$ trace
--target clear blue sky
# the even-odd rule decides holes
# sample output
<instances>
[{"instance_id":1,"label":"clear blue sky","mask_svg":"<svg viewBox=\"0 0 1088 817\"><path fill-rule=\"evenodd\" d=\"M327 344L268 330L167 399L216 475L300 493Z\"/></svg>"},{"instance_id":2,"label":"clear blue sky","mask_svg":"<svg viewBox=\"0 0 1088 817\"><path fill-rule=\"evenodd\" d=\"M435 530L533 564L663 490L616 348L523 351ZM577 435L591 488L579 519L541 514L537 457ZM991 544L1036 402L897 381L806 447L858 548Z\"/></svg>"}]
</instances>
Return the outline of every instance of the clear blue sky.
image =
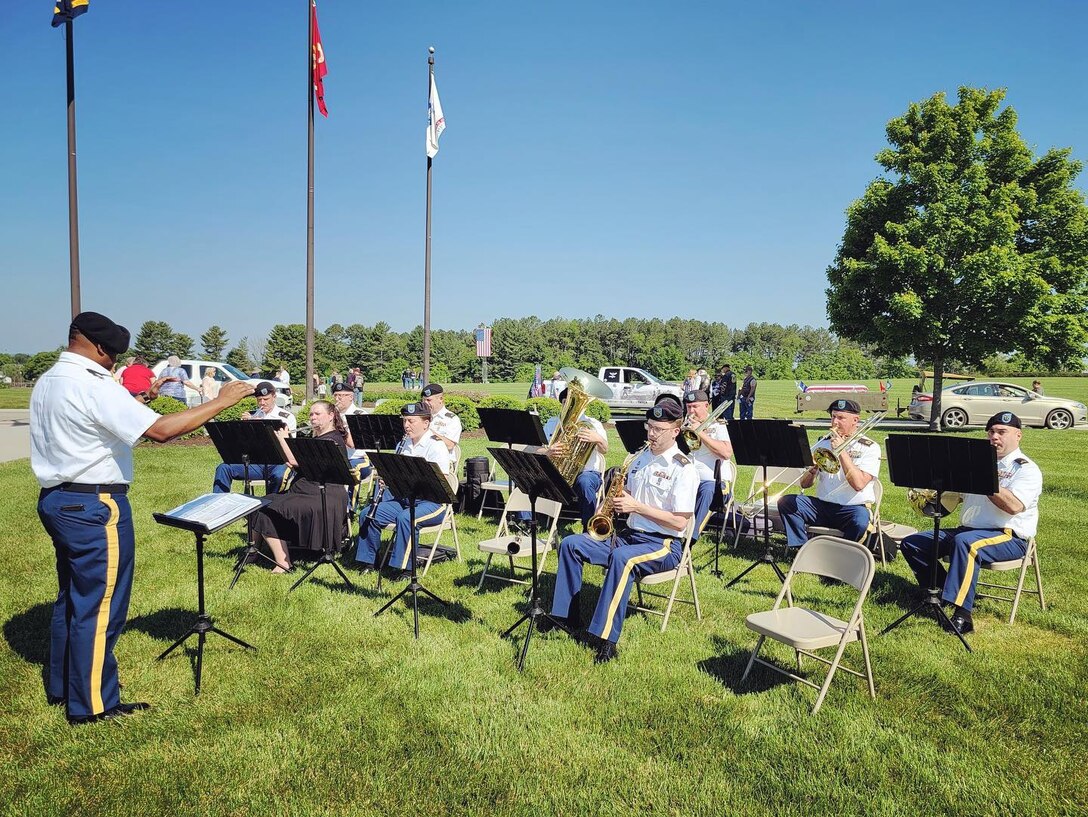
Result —
<instances>
[{"instance_id":1,"label":"clear blue sky","mask_svg":"<svg viewBox=\"0 0 1088 817\"><path fill-rule=\"evenodd\" d=\"M741 325L755 321L825 325L825 270L843 233L844 210L879 170L872 157L884 144L884 125L912 102L963 84L1007 88L1025 139L1039 152L1062 145L1088 160L1086 4L1079 2L611 2L359 2L319 0L319 14L328 62L328 120L317 119L316 325L386 322L402 332L422 322L427 45L435 45L437 79L448 125L434 164L433 327L463 329L500 316L683 316ZM274 323L304 322L305 220L306 0L249 3L94 0L76 26L78 145L83 308L106 312L135 331L147 319L161 319L196 337L213 322L224 326L232 339L265 335ZM0 0L0 161L3 167L0 212L0 351L35 351L62 343L69 318L63 30L49 28L52 0Z\"/></svg>"}]
</instances>

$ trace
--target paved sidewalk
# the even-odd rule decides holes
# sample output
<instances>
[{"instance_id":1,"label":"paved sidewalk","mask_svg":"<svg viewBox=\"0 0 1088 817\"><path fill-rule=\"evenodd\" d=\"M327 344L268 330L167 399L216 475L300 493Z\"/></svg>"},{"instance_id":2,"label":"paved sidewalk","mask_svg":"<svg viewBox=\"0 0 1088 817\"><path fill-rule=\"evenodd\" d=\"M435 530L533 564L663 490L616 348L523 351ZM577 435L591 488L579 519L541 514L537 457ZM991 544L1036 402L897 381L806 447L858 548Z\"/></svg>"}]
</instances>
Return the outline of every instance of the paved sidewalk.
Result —
<instances>
[{"instance_id":1,"label":"paved sidewalk","mask_svg":"<svg viewBox=\"0 0 1088 817\"><path fill-rule=\"evenodd\" d=\"M25 409L15 409L13 410L0 410L0 462L30 457L29 411Z\"/></svg>"}]
</instances>

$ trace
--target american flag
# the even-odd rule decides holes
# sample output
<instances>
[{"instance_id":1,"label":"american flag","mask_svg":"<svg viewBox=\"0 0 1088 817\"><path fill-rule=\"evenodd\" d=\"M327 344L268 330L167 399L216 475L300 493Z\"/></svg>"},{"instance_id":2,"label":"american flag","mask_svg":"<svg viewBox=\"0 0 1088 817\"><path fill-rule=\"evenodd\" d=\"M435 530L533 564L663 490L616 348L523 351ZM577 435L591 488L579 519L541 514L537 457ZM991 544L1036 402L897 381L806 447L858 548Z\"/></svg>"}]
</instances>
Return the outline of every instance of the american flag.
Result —
<instances>
[{"instance_id":1,"label":"american flag","mask_svg":"<svg viewBox=\"0 0 1088 817\"><path fill-rule=\"evenodd\" d=\"M490 327L480 327L475 330L476 352L477 357L491 357L491 335L492 331Z\"/></svg>"}]
</instances>

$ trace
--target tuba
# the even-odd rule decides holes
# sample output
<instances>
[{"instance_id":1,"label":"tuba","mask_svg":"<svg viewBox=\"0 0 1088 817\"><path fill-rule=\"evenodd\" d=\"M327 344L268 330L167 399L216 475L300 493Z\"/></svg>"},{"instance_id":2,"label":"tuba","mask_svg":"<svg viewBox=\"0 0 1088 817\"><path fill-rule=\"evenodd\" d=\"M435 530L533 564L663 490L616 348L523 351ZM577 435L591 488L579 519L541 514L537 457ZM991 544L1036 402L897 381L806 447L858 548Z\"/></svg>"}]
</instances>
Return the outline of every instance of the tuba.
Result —
<instances>
[{"instance_id":1,"label":"tuba","mask_svg":"<svg viewBox=\"0 0 1088 817\"><path fill-rule=\"evenodd\" d=\"M562 453L554 453L549 456L567 483L572 485L587 463L595 445L578 440L577 436L580 429L589 425L579 420L586 407L596 399L604 399L612 397L612 391L603 381L585 371L568 367L560 371L567 383L567 398L561 409L558 423L548 443L549 448L560 446L564 449Z\"/></svg>"},{"instance_id":2,"label":"tuba","mask_svg":"<svg viewBox=\"0 0 1088 817\"><path fill-rule=\"evenodd\" d=\"M605 541L612 538L615 532L615 515L614 504L615 500L622 495L625 489L627 473L635 459L650 446L648 442L638 450L627 457L620 468L615 472L607 494L604 498L597 512L589 520L587 524L587 535L595 541Z\"/></svg>"},{"instance_id":3,"label":"tuba","mask_svg":"<svg viewBox=\"0 0 1088 817\"><path fill-rule=\"evenodd\" d=\"M941 518L951 514L963 502L963 494L956 492L943 492L940 496L940 504L937 503L937 490L927 489L909 488L907 494L908 502L915 510L925 516L932 518Z\"/></svg>"},{"instance_id":4,"label":"tuba","mask_svg":"<svg viewBox=\"0 0 1088 817\"><path fill-rule=\"evenodd\" d=\"M830 474L836 474L840 469L839 457L857 440L863 436L866 432L876 426L886 415L887 411L880 411L873 414L849 436L832 449L818 448L812 453L813 462L824 472Z\"/></svg>"}]
</instances>

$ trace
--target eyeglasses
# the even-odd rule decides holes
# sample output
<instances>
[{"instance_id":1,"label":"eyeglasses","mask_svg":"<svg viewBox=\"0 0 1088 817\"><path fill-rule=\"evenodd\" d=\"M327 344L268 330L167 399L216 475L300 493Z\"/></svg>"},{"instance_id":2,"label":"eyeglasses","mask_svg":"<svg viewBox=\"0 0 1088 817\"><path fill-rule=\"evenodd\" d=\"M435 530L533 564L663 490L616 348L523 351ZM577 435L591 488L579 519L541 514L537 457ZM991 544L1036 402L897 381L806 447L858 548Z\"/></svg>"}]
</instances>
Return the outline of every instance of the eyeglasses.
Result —
<instances>
[{"instance_id":1,"label":"eyeglasses","mask_svg":"<svg viewBox=\"0 0 1088 817\"><path fill-rule=\"evenodd\" d=\"M656 436L674 427L670 425L658 426L651 425L649 422L645 422L644 427L648 435L652 435Z\"/></svg>"}]
</instances>

